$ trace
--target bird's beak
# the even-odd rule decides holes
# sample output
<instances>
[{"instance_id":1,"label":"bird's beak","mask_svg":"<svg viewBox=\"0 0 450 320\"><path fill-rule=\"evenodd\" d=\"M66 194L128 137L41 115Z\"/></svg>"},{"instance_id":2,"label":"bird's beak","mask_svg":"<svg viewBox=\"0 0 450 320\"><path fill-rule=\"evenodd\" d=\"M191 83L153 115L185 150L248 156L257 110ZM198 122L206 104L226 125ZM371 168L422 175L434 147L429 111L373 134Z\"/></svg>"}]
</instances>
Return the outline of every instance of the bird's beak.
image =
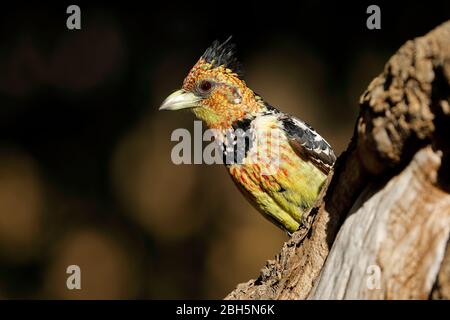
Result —
<instances>
[{"instance_id":1,"label":"bird's beak","mask_svg":"<svg viewBox=\"0 0 450 320\"><path fill-rule=\"evenodd\" d=\"M170 110L170 111L197 107L199 106L199 102L201 99L192 93L186 91L182 89L177 91L176 91L167 97L163 102L159 109L160 110Z\"/></svg>"}]
</instances>

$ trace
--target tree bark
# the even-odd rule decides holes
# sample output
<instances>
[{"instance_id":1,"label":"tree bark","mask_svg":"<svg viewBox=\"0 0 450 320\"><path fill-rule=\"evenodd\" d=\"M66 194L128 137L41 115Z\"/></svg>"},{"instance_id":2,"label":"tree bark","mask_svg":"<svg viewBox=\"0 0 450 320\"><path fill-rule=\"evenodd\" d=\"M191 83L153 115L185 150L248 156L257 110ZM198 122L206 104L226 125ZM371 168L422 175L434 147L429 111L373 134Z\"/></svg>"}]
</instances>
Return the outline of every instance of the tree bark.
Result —
<instances>
[{"instance_id":1,"label":"tree bark","mask_svg":"<svg viewBox=\"0 0 450 320\"><path fill-rule=\"evenodd\" d=\"M312 226L298 231L283 247L275 259L267 262L258 279L239 284L225 299L450 299L450 251L449 246L450 222L450 20L426 35L407 42L399 50L387 63L382 73L372 81L360 100L360 110L352 139L347 149L338 159L326 195L311 212Z\"/></svg>"}]
</instances>

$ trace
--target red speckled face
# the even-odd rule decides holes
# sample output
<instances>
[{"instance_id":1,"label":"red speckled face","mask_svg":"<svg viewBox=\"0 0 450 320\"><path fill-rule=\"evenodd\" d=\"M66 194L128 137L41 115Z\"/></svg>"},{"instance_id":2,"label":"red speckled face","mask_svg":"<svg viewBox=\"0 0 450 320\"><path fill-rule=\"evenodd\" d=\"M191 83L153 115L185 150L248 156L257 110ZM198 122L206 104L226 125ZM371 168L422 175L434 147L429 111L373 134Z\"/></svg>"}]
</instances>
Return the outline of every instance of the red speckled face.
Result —
<instances>
[{"instance_id":1,"label":"red speckled face","mask_svg":"<svg viewBox=\"0 0 450 320\"><path fill-rule=\"evenodd\" d=\"M195 115L200 119L206 122L209 127L222 129L229 128L234 121L241 119L249 113L254 113L258 111L260 107L255 98L254 94L238 76L230 70L222 66L215 67L205 61L201 58L191 70L183 83L184 90L193 94L200 99L199 106L192 109Z\"/></svg>"}]
</instances>

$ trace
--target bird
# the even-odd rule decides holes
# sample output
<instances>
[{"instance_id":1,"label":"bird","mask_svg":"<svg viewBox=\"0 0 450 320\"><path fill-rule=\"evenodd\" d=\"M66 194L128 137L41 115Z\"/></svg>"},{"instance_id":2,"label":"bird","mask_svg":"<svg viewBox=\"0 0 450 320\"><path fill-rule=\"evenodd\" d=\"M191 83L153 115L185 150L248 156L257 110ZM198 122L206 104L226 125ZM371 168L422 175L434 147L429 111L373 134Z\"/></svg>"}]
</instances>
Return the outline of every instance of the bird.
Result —
<instances>
[{"instance_id":1,"label":"bird","mask_svg":"<svg viewBox=\"0 0 450 320\"><path fill-rule=\"evenodd\" d=\"M188 73L180 89L169 95L160 106L159 110L172 110L190 109L198 119L203 121L209 129L214 130L214 138L223 157L223 162L234 183L252 205L267 219L291 236L304 222L305 216L320 196L336 161L336 157L331 145L309 125L300 119L283 112L267 102L247 85L243 77L241 64L236 56L236 46L229 38L222 43L216 40L207 49ZM247 133L244 143L236 143L237 130Z\"/></svg>"}]
</instances>

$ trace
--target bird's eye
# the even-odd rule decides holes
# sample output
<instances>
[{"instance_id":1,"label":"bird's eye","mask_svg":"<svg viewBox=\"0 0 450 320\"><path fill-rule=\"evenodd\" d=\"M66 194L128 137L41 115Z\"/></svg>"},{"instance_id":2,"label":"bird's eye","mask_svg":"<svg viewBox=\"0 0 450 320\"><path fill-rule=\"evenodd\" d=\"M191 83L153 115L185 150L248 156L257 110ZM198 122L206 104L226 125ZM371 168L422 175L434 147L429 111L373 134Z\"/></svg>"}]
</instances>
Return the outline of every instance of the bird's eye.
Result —
<instances>
[{"instance_id":1,"label":"bird's eye","mask_svg":"<svg viewBox=\"0 0 450 320\"><path fill-rule=\"evenodd\" d=\"M211 90L212 86L212 82L207 80L203 80L203 82L202 80L199 86L200 91L203 93L207 93Z\"/></svg>"}]
</instances>

